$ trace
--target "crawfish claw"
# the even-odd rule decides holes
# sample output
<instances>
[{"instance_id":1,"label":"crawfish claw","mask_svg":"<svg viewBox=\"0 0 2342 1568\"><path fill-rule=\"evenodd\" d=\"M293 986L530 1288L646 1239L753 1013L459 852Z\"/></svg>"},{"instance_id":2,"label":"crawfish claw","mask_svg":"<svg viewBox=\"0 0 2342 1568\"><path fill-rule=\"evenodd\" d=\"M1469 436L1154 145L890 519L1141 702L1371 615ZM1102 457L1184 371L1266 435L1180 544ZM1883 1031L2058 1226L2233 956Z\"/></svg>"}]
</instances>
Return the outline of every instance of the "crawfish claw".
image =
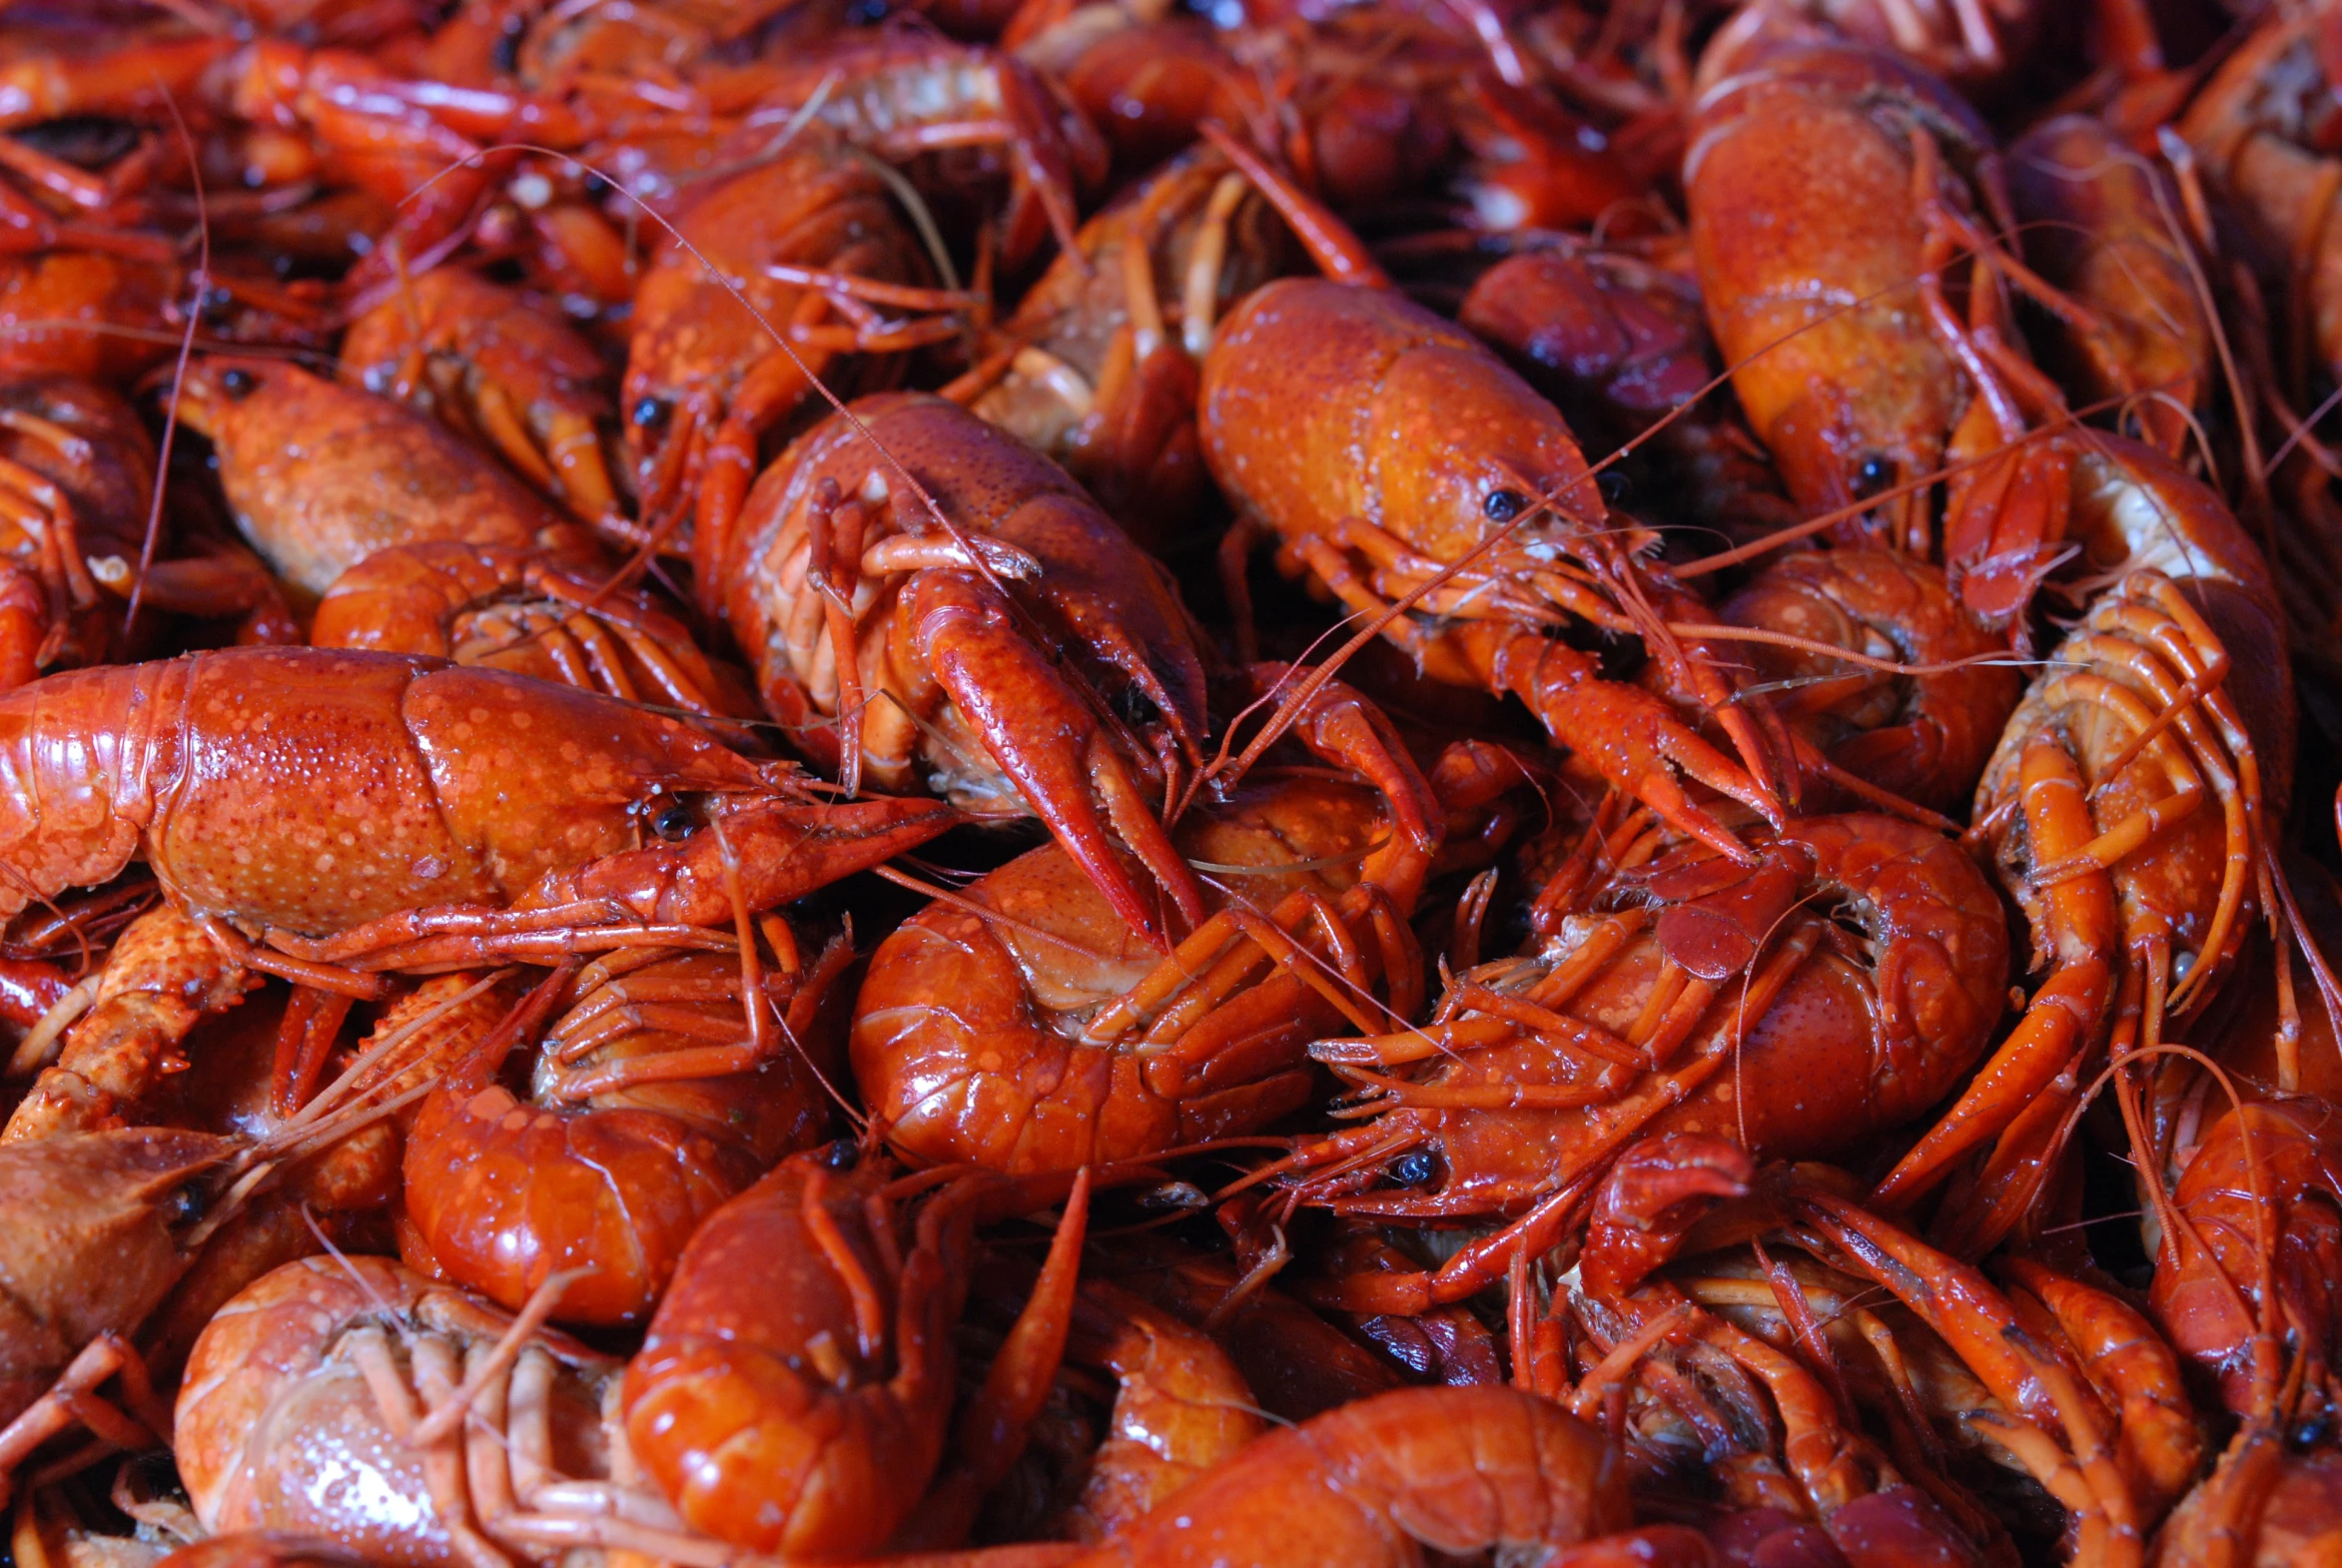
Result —
<instances>
[{"instance_id":1,"label":"crawfish claw","mask_svg":"<svg viewBox=\"0 0 2342 1568\"><path fill-rule=\"evenodd\" d=\"M1121 839L1191 928L1206 917L1200 890L1105 729L1056 668L1013 621L1000 596L958 574L935 573L918 579L907 607L923 657L999 766L1127 924L1167 951L1170 943L1158 905L1133 879L1108 830Z\"/></svg>"}]
</instances>

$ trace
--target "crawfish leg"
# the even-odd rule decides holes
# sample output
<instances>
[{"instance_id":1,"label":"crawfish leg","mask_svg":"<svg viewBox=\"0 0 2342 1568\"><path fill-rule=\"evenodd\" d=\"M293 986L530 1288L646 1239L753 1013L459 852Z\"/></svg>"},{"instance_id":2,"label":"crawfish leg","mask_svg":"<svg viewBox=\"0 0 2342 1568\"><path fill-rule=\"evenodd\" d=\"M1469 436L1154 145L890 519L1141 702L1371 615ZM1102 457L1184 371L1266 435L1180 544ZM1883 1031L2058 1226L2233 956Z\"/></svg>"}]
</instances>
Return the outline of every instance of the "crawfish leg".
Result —
<instances>
[{"instance_id":1,"label":"crawfish leg","mask_svg":"<svg viewBox=\"0 0 2342 1568\"><path fill-rule=\"evenodd\" d=\"M813 391L836 357L831 351L811 348L800 350L776 348L744 376L718 428L707 440L697 465L698 494L694 522L694 564L698 583L720 582L731 539L756 472L757 447L762 434ZM791 326L803 324L808 312L801 308ZM819 296L807 296L810 307L822 308Z\"/></svg>"},{"instance_id":2,"label":"crawfish leg","mask_svg":"<svg viewBox=\"0 0 2342 1568\"><path fill-rule=\"evenodd\" d=\"M106 1380L120 1374L125 1390L157 1436L169 1436L168 1407L159 1406L137 1350L117 1334L105 1333L92 1340L72 1361L51 1388L0 1430L0 1505L7 1501L12 1473L45 1443L79 1422L122 1447L144 1446L140 1425L94 1392Z\"/></svg>"},{"instance_id":3,"label":"crawfish leg","mask_svg":"<svg viewBox=\"0 0 2342 1568\"><path fill-rule=\"evenodd\" d=\"M1675 828L1700 840L1737 863L1755 865L1756 857L1720 819L1690 798L1678 774L1745 804L1769 820L1779 819L1780 806L1737 764L1689 727L1666 702L1637 687L1598 678L1593 659L1560 643L1532 634L1512 635L1491 662L1499 685L1523 698L1557 741L1581 752L1610 781L1645 804Z\"/></svg>"},{"instance_id":4,"label":"crawfish leg","mask_svg":"<svg viewBox=\"0 0 2342 1568\"><path fill-rule=\"evenodd\" d=\"M1871 1201L1890 1211L1909 1205L1944 1177L1962 1155L2000 1134L2087 1049L2102 1030L2111 1000L2117 939L2113 887L2103 872L2058 882L2043 891L2055 969L2037 990L2022 1021L1976 1075L1960 1099L1881 1182ZM2084 786L2074 759L2046 737L2034 740L2021 758L2020 797L2035 854L2054 859L2089 841L2092 830Z\"/></svg>"},{"instance_id":5,"label":"crawfish leg","mask_svg":"<svg viewBox=\"0 0 2342 1568\"><path fill-rule=\"evenodd\" d=\"M961 1413L956 1445L960 1458L941 1476L916 1521L906 1526L896 1544L955 1544L972 1527L983 1496L1007 1475L1025 1449L1028 1432L1054 1387L1072 1327L1082 1248L1087 1237L1091 1181L1088 1169L1077 1174L1053 1242L1027 1302L989 1368L980 1391Z\"/></svg>"},{"instance_id":6,"label":"crawfish leg","mask_svg":"<svg viewBox=\"0 0 2342 1568\"><path fill-rule=\"evenodd\" d=\"M166 903L129 926L111 955L94 1006L68 1033L58 1064L46 1069L0 1133L0 1142L16 1142L105 1126L121 1106L139 1098L167 1068L172 1055L201 1018L235 1005L259 980L223 953L188 915Z\"/></svg>"},{"instance_id":7,"label":"crawfish leg","mask_svg":"<svg viewBox=\"0 0 2342 1568\"><path fill-rule=\"evenodd\" d=\"M0 566L0 690L11 690L36 678L53 622L49 597L37 576L20 565Z\"/></svg>"}]
</instances>

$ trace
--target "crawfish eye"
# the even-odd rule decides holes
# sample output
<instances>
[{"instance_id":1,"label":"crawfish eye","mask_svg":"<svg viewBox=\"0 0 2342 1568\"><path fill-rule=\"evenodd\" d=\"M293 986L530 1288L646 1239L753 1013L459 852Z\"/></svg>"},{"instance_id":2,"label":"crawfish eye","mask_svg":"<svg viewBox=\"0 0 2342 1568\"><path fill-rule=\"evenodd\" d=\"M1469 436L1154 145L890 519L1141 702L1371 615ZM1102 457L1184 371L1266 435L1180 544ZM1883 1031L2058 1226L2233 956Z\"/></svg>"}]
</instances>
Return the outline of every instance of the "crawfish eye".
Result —
<instances>
[{"instance_id":1,"label":"crawfish eye","mask_svg":"<svg viewBox=\"0 0 2342 1568\"><path fill-rule=\"evenodd\" d=\"M1160 722L1163 714L1155 701L1145 692L1134 686L1126 686L1113 694L1110 700L1119 717L1135 728L1146 729Z\"/></svg>"},{"instance_id":2,"label":"crawfish eye","mask_svg":"<svg viewBox=\"0 0 2342 1568\"><path fill-rule=\"evenodd\" d=\"M664 842L678 842L688 838L698 825L692 809L679 799L671 799L660 809L650 824L653 835Z\"/></svg>"},{"instance_id":3,"label":"crawfish eye","mask_svg":"<svg viewBox=\"0 0 2342 1568\"><path fill-rule=\"evenodd\" d=\"M239 368L231 368L223 373L220 384L223 391L231 399L240 401L252 394L258 388L258 379L249 371Z\"/></svg>"},{"instance_id":4,"label":"crawfish eye","mask_svg":"<svg viewBox=\"0 0 2342 1568\"><path fill-rule=\"evenodd\" d=\"M1151 1212L1174 1212L1199 1210L1210 1206L1211 1200L1200 1188L1187 1181L1171 1181L1141 1192L1136 1197L1137 1206Z\"/></svg>"},{"instance_id":5,"label":"crawfish eye","mask_svg":"<svg viewBox=\"0 0 2342 1568\"><path fill-rule=\"evenodd\" d=\"M176 1226L199 1217L203 1206L198 1195L192 1186L182 1186L172 1190L157 1202L158 1215L167 1226Z\"/></svg>"},{"instance_id":6,"label":"crawfish eye","mask_svg":"<svg viewBox=\"0 0 2342 1568\"><path fill-rule=\"evenodd\" d=\"M1407 1187L1420 1187L1432 1181L1438 1173L1438 1162L1430 1152L1417 1150L1402 1155L1391 1164L1388 1171L1389 1179L1396 1185Z\"/></svg>"},{"instance_id":7,"label":"crawfish eye","mask_svg":"<svg viewBox=\"0 0 2342 1568\"><path fill-rule=\"evenodd\" d=\"M672 403L669 399L653 395L646 395L636 402L630 412L630 418L635 425L654 433L664 428L672 414Z\"/></svg>"},{"instance_id":8,"label":"crawfish eye","mask_svg":"<svg viewBox=\"0 0 2342 1568\"><path fill-rule=\"evenodd\" d=\"M860 1158L860 1148L852 1139L839 1139L824 1148L816 1158L828 1169L836 1171L849 1171L856 1167Z\"/></svg>"},{"instance_id":9,"label":"crawfish eye","mask_svg":"<svg viewBox=\"0 0 2342 1568\"><path fill-rule=\"evenodd\" d=\"M1517 490L1500 488L1490 492L1484 499L1484 512L1488 519L1501 524L1509 522L1519 515L1528 505L1527 497Z\"/></svg>"},{"instance_id":10,"label":"crawfish eye","mask_svg":"<svg viewBox=\"0 0 2342 1568\"><path fill-rule=\"evenodd\" d=\"M1856 471L1854 482L1856 499L1866 499L1888 487L1893 479L1893 465L1887 458L1874 454L1865 458Z\"/></svg>"},{"instance_id":11,"label":"crawfish eye","mask_svg":"<svg viewBox=\"0 0 2342 1568\"><path fill-rule=\"evenodd\" d=\"M1601 471L1596 477L1599 490L1605 502L1613 506L1622 505L1632 493L1633 485L1628 475L1617 468L1609 468Z\"/></svg>"}]
</instances>

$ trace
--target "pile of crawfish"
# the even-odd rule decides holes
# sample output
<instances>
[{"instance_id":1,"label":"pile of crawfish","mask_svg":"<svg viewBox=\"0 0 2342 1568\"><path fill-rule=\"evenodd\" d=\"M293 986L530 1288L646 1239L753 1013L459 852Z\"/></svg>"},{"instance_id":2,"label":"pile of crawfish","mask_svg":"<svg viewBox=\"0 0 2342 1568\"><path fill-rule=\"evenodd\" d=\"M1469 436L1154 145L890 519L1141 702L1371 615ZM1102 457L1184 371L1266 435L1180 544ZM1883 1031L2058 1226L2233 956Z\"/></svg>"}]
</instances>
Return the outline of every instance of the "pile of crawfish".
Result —
<instances>
[{"instance_id":1,"label":"pile of crawfish","mask_svg":"<svg viewBox=\"0 0 2342 1568\"><path fill-rule=\"evenodd\" d=\"M17 1568L736 1568L783 1563L1838 1568L2342 1562L2342 0L0 0L0 1527Z\"/></svg>"}]
</instances>

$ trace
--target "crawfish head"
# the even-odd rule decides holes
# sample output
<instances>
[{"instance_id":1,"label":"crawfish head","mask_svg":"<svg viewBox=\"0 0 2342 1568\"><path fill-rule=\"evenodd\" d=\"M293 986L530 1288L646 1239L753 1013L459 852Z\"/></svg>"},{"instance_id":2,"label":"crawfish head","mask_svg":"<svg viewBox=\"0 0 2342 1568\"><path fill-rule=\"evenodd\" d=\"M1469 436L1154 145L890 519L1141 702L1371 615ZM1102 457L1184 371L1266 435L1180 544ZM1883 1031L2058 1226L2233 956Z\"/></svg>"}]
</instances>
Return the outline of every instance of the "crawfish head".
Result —
<instances>
[{"instance_id":1,"label":"crawfish head","mask_svg":"<svg viewBox=\"0 0 2342 1568\"><path fill-rule=\"evenodd\" d=\"M1414 552L1444 565L1461 561L1502 533L1511 554L1530 547L1553 559L1604 522L1605 507L1575 437L1559 412L1468 332L1397 295L1314 280L1288 279L1258 289L1228 317L1204 361L1198 420L1206 457L1229 499L1285 536L1332 532L1356 518L1401 537Z\"/></svg>"},{"instance_id":2,"label":"crawfish head","mask_svg":"<svg viewBox=\"0 0 2342 1568\"><path fill-rule=\"evenodd\" d=\"M0 1308L0 1418L13 1418L36 1399L81 1347L105 1332L128 1334L151 1314L180 1278L209 1229L203 1222L214 1204L202 1181L248 1146L243 1141L188 1131L144 1128L70 1134L0 1148L0 1202L14 1218L0 1244L0 1276L9 1281Z\"/></svg>"}]
</instances>

